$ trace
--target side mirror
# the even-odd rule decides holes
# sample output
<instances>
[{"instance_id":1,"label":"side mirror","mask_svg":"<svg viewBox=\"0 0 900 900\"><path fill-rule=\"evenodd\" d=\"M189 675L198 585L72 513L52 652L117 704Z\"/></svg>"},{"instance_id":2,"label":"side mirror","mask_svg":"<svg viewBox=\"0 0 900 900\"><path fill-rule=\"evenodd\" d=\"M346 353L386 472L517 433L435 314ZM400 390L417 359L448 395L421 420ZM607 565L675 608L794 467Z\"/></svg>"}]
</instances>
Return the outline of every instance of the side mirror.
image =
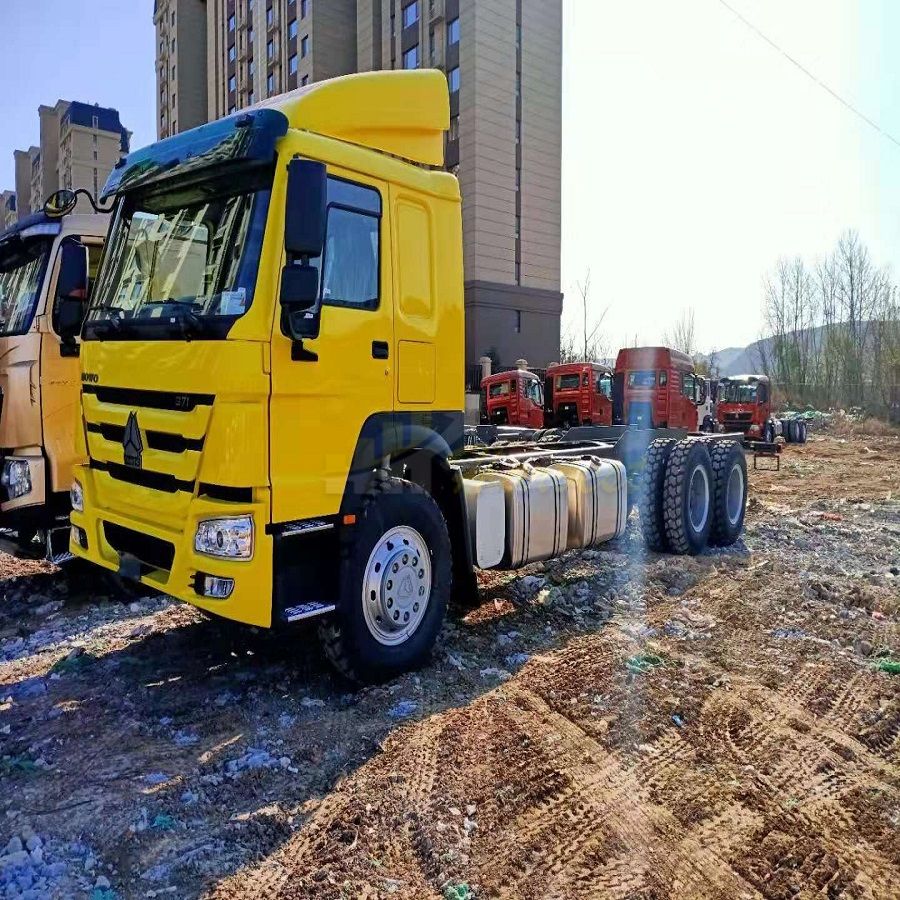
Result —
<instances>
[{"instance_id":1,"label":"side mirror","mask_svg":"<svg viewBox=\"0 0 900 900\"><path fill-rule=\"evenodd\" d=\"M327 181L326 168L323 163L301 159L292 159L288 166L288 176L285 219L285 249L288 256L313 258L321 255L324 245L326 218L326 203Z\"/></svg>"},{"instance_id":2,"label":"side mirror","mask_svg":"<svg viewBox=\"0 0 900 900\"><path fill-rule=\"evenodd\" d=\"M66 189L61 189L51 194L44 203L43 209L46 215L52 218L59 218L68 214L74 209L77 203L77 196L76 192Z\"/></svg>"},{"instance_id":3,"label":"side mirror","mask_svg":"<svg viewBox=\"0 0 900 900\"><path fill-rule=\"evenodd\" d=\"M75 346L75 339L80 332L88 301L88 250L79 240L66 240L60 247L60 262L52 320L53 327L62 340L64 352Z\"/></svg>"}]
</instances>

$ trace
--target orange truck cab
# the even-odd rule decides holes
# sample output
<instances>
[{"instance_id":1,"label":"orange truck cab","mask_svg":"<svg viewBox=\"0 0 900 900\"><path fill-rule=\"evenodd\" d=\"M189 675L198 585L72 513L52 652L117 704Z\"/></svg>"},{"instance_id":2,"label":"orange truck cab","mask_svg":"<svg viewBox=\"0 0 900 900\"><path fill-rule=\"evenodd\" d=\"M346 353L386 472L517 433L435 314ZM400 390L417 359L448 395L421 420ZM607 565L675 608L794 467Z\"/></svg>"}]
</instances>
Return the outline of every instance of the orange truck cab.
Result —
<instances>
[{"instance_id":1,"label":"orange truck cab","mask_svg":"<svg viewBox=\"0 0 900 900\"><path fill-rule=\"evenodd\" d=\"M727 377L720 380L718 394L718 417L726 432L741 432L749 438L769 442L773 442L779 429L771 414L771 386L767 376L747 374Z\"/></svg>"},{"instance_id":2,"label":"orange truck cab","mask_svg":"<svg viewBox=\"0 0 900 900\"><path fill-rule=\"evenodd\" d=\"M612 371L607 367L597 363L569 363L551 366L547 371L544 388L545 404L545 427L566 427L582 425L612 425Z\"/></svg>"},{"instance_id":3,"label":"orange truck cab","mask_svg":"<svg viewBox=\"0 0 900 900\"><path fill-rule=\"evenodd\" d=\"M698 406L702 400L702 379L695 373L692 359L680 351L663 347L642 347L620 349L616 362L613 392L613 412L615 424L639 426L645 428L684 428L695 432L698 427Z\"/></svg>"},{"instance_id":4,"label":"orange truck cab","mask_svg":"<svg viewBox=\"0 0 900 900\"><path fill-rule=\"evenodd\" d=\"M534 373L521 369L494 374L482 380L483 408L486 413L487 423L499 426L516 426L532 428L542 428L544 424L544 403L543 388L540 380Z\"/></svg>"}]
</instances>

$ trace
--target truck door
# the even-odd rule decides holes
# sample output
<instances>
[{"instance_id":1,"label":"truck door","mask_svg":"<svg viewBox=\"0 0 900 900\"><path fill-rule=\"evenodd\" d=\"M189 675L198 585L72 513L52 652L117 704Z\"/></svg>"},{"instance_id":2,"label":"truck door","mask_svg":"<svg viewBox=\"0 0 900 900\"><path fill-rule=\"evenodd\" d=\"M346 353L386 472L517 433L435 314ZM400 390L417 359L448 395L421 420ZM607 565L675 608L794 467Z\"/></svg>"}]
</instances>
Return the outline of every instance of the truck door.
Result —
<instances>
[{"instance_id":1,"label":"truck door","mask_svg":"<svg viewBox=\"0 0 900 900\"><path fill-rule=\"evenodd\" d=\"M329 170L324 254L316 263L320 272L319 300L321 312L319 337L304 341L303 353L292 353L292 341L281 333L276 322L272 348L271 446L272 516L277 523L338 513L358 444L372 461L380 458L385 423L391 423L393 411L394 314L387 186L379 181Z\"/></svg>"},{"instance_id":2,"label":"truck door","mask_svg":"<svg viewBox=\"0 0 900 900\"><path fill-rule=\"evenodd\" d=\"M625 424L624 396L625 392L625 371L619 371L614 373L612 384L612 408L613 424L620 425Z\"/></svg>"},{"instance_id":3,"label":"truck door","mask_svg":"<svg viewBox=\"0 0 900 900\"><path fill-rule=\"evenodd\" d=\"M45 310L38 327L41 335L40 383L41 387L40 397L43 439L48 462L48 486L52 492L65 492L70 488L75 452L76 409L80 388L79 360L77 356L62 356L60 338L54 332L52 326L59 261L59 250L51 261L53 276L50 280ZM84 236L82 240L88 251L89 286L93 285L98 270L103 243L101 239Z\"/></svg>"}]
</instances>

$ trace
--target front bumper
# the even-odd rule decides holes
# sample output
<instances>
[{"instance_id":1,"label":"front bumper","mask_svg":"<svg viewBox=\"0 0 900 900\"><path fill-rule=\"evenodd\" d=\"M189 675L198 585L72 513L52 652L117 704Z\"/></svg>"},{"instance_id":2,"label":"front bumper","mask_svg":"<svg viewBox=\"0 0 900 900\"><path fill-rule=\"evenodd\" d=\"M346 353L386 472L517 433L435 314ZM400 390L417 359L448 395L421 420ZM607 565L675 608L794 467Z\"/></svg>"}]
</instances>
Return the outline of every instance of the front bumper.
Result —
<instances>
[{"instance_id":1,"label":"front bumper","mask_svg":"<svg viewBox=\"0 0 900 900\"><path fill-rule=\"evenodd\" d=\"M108 569L133 577L137 574L141 583L212 613L234 620L263 627L272 625L272 606L273 539L266 533L269 505L267 492L259 492L252 503L228 502L193 496L182 520L183 531L148 521L137 514L127 515L101 508L97 501L97 478L109 478L106 474L81 465L75 469L75 478L81 483L84 494L84 511L70 513L74 533L69 547L74 555ZM232 517L250 515L254 523L254 545L252 558L248 560L230 560L198 554L193 548L197 525L201 520ZM234 580L234 590L227 599L215 599L203 596L197 587L205 575ZM87 546L75 538L78 528Z\"/></svg>"}]
</instances>

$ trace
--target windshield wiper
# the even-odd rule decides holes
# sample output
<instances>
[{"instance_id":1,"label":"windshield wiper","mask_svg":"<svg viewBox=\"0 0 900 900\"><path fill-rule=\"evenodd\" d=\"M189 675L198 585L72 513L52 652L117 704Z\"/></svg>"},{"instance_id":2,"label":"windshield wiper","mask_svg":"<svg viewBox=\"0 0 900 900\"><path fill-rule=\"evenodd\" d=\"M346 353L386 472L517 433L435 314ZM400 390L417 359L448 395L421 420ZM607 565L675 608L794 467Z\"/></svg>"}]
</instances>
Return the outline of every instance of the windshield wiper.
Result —
<instances>
[{"instance_id":1,"label":"windshield wiper","mask_svg":"<svg viewBox=\"0 0 900 900\"><path fill-rule=\"evenodd\" d=\"M185 340L189 340L202 334L204 330L203 321L193 310L194 301L186 301L170 299L166 301L166 305L172 307L171 312L167 310L165 316L169 318L168 324L176 327L181 338Z\"/></svg>"},{"instance_id":2,"label":"windshield wiper","mask_svg":"<svg viewBox=\"0 0 900 900\"><path fill-rule=\"evenodd\" d=\"M87 327L91 329L96 338L101 340L109 338L121 337L130 332L133 332L133 328L124 319L121 315L114 315L98 321L89 322ZM113 304L103 304L93 307L93 310L121 310Z\"/></svg>"}]
</instances>

